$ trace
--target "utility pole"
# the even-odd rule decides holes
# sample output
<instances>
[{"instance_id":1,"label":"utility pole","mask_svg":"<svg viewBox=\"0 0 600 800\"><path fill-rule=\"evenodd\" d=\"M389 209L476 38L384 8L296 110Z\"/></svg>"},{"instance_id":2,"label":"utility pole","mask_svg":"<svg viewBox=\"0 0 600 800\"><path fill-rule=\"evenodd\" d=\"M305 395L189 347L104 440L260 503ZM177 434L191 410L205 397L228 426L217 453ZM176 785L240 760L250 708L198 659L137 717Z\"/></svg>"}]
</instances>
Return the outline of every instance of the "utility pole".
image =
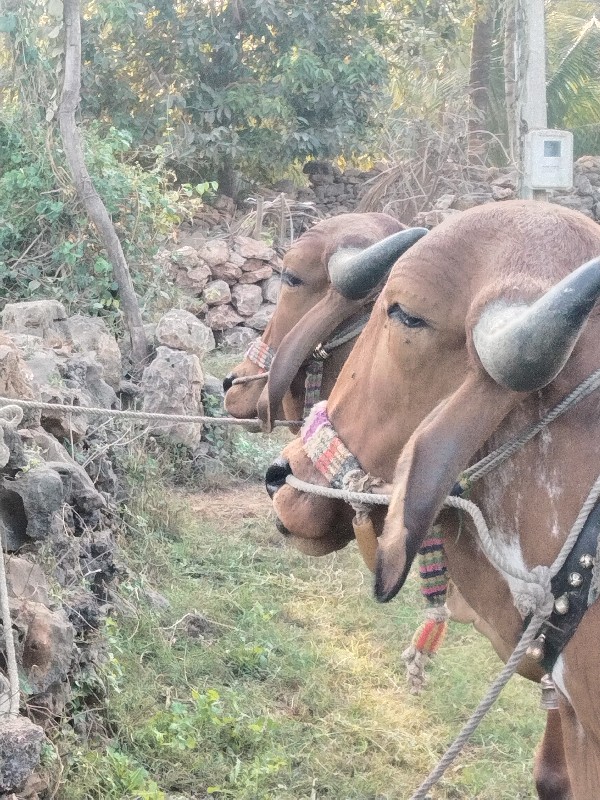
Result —
<instances>
[{"instance_id":1,"label":"utility pole","mask_svg":"<svg viewBox=\"0 0 600 800\"><path fill-rule=\"evenodd\" d=\"M519 196L526 199L547 199L547 191L532 189L529 176L523 168L524 162L524 137L530 130L547 129L545 23L544 0L516 0L514 7L515 19L515 58L516 106L514 139L517 161L521 168Z\"/></svg>"}]
</instances>

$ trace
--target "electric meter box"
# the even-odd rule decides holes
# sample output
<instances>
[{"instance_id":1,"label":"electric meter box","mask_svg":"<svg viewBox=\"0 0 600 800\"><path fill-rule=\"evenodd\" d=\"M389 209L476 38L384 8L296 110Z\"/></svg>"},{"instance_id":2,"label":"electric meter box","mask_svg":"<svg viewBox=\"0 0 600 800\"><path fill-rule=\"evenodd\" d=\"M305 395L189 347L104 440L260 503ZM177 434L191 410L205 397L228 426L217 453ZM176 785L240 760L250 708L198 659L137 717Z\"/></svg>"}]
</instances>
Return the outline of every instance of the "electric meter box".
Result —
<instances>
[{"instance_id":1,"label":"electric meter box","mask_svg":"<svg viewBox=\"0 0 600 800\"><path fill-rule=\"evenodd\" d=\"M539 190L560 189L570 189L573 185L573 136L571 132L558 130L536 129L528 132L525 137L525 182L533 189Z\"/></svg>"}]
</instances>

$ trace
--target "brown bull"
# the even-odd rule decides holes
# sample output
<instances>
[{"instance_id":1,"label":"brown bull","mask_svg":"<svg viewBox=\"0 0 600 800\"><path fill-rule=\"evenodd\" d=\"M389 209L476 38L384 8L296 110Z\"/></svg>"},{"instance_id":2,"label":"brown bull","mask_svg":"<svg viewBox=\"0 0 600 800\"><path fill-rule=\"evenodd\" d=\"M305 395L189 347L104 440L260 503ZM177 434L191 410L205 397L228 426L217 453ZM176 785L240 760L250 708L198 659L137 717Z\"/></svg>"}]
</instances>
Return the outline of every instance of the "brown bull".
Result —
<instances>
[{"instance_id":1,"label":"brown bull","mask_svg":"<svg viewBox=\"0 0 600 800\"><path fill-rule=\"evenodd\" d=\"M299 237L284 256L280 295L275 312L258 345L253 344L244 358L224 380L226 410L233 416L240 418L254 418L257 414L257 404L265 383L259 380L234 385L234 380L266 373L271 359L283 339L307 312L323 300L330 286L330 265L351 260L359 251L404 229L403 225L389 215L381 213L342 214L322 221ZM354 339L333 350L323 365L321 396L327 397L354 343ZM285 419L301 420L304 402L306 368L300 367L283 402Z\"/></svg>"},{"instance_id":2,"label":"brown bull","mask_svg":"<svg viewBox=\"0 0 600 800\"><path fill-rule=\"evenodd\" d=\"M466 600L500 637L504 657L513 649L522 631L524 621L513 600L514 584L482 555L472 525L453 511L440 511L444 499L463 468L538 419L599 366L598 345L600 322L592 307L600 292L600 260L573 272L600 253L600 227L581 215L549 204L516 201L479 207L446 221L408 251L395 265L368 324L345 365L326 405L332 426L366 472L395 484L393 498L379 545L376 595L387 601L401 588L415 553L436 517L441 526L451 576ZM597 392L579 404L473 488L472 499L479 505L508 563L528 568L552 564L600 470ZM559 715L551 712L536 773L539 797L557 800L594 800L600 784L600 675L596 655L600 640L600 604L590 607L553 667L553 677L559 689ZM288 473L322 486L328 481L309 458L300 438L284 449L285 460L271 468L267 480L282 527L300 550L317 555L341 548L353 538L352 511L342 502L300 493L284 483ZM308 338L298 329L282 345L272 371L274 399L286 381L285 351L308 349ZM539 679L539 666L526 659L521 672ZM375 521L380 527L385 514L378 512ZM565 755L569 776L560 768ZM569 283L558 283L574 272ZM312 337L319 327L313 319Z\"/></svg>"}]
</instances>

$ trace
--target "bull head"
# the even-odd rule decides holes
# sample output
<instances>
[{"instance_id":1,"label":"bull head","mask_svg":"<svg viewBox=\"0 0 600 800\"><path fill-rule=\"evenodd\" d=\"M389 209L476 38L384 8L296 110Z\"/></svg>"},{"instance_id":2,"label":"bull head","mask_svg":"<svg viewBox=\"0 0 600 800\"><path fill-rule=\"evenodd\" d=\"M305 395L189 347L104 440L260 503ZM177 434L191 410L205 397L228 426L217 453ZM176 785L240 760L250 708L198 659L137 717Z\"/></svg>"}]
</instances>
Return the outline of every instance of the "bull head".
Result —
<instances>
[{"instance_id":1,"label":"bull head","mask_svg":"<svg viewBox=\"0 0 600 800\"><path fill-rule=\"evenodd\" d=\"M263 424L263 431L272 431L271 410L279 406L295 375L318 343L330 336L340 324L360 310L366 297L388 273L396 261L416 242L429 231L425 228L412 228L398 232L363 250L349 254L345 252L334 254L327 263L332 286L327 293L286 336L279 347L271 368L267 385L258 403L258 415Z\"/></svg>"},{"instance_id":2,"label":"bull head","mask_svg":"<svg viewBox=\"0 0 600 800\"><path fill-rule=\"evenodd\" d=\"M535 391L551 383L564 367L574 348L592 309L600 295L600 256L581 266L549 290L531 305L498 300L485 306L473 328L473 343L483 369L472 370L461 387L435 409L417 428L405 446L397 466L394 491L383 535L379 539L375 594L380 601L389 601L401 588L420 545L434 521L458 474L465 468L511 410L523 400L525 392Z\"/></svg>"}]
</instances>

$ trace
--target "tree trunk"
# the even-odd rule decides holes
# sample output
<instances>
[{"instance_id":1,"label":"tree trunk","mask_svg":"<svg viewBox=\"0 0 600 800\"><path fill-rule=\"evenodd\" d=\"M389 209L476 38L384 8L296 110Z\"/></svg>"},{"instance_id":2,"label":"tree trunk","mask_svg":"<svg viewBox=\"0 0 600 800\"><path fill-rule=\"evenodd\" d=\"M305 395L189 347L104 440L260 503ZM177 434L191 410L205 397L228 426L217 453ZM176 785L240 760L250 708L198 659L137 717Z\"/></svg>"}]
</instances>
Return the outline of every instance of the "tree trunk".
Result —
<instances>
[{"instance_id":1,"label":"tree trunk","mask_svg":"<svg viewBox=\"0 0 600 800\"><path fill-rule=\"evenodd\" d=\"M94 226L112 264L114 278L119 288L119 296L126 324L131 340L133 371L140 373L148 356L148 347L137 299L126 260L121 245L103 201L96 191L86 166L81 139L75 120L75 114L79 101L81 78L81 39L80 0L64 0L65 48L64 82L59 109L59 122L65 154L72 176L77 194Z\"/></svg>"},{"instance_id":2,"label":"tree trunk","mask_svg":"<svg viewBox=\"0 0 600 800\"><path fill-rule=\"evenodd\" d=\"M469 93L471 100L471 106L468 125L469 141L469 161L479 161L484 157L485 139L480 132L485 129L489 104L492 44L493 40L494 24L493 2L489 0L480 0L476 6L471 47Z\"/></svg>"}]
</instances>

